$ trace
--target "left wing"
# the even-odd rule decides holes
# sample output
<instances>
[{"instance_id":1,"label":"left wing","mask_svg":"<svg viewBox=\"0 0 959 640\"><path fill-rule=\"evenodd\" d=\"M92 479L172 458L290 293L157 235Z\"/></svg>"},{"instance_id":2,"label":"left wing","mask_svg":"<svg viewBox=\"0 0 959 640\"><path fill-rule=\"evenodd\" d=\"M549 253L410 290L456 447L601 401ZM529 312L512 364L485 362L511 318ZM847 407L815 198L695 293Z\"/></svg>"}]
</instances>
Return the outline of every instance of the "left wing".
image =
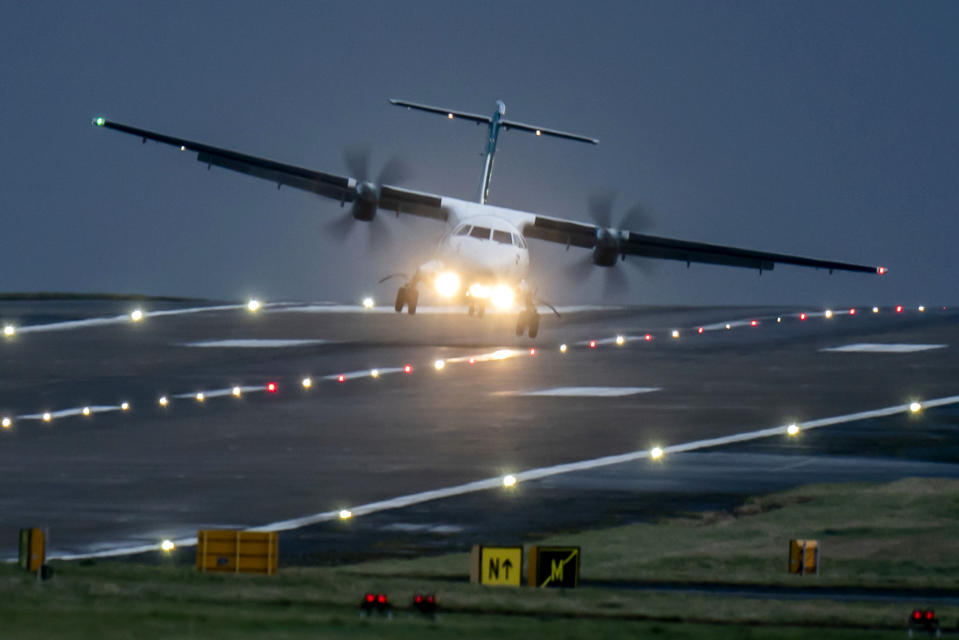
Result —
<instances>
[{"instance_id":1,"label":"left wing","mask_svg":"<svg viewBox=\"0 0 959 640\"><path fill-rule=\"evenodd\" d=\"M532 222L525 225L523 231L526 237L579 247L594 249L594 257L604 254L613 261L596 262L610 267L619 256L634 255L649 258L673 260L689 263L703 263L756 269L760 271L773 270L776 264L784 264L821 269L868 273L883 275L888 272L886 268L784 254L765 252L722 245L693 242L638 233L626 230L607 229L600 226L537 215Z\"/></svg>"},{"instance_id":2,"label":"left wing","mask_svg":"<svg viewBox=\"0 0 959 640\"><path fill-rule=\"evenodd\" d=\"M140 138L144 143L149 140L176 147L183 151L197 152L196 159L209 167L215 166L243 173L275 183L277 187L286 186L306 191L344 203L367 197L358 188L358 182L354 179L278 162L130 126L98 117L93 121L96 126L111 129ZM441 205L441 199L436 196L385 185L381 185L376 205L381 209L447 221L448 213Z\"/></svg>"}]
</instances>

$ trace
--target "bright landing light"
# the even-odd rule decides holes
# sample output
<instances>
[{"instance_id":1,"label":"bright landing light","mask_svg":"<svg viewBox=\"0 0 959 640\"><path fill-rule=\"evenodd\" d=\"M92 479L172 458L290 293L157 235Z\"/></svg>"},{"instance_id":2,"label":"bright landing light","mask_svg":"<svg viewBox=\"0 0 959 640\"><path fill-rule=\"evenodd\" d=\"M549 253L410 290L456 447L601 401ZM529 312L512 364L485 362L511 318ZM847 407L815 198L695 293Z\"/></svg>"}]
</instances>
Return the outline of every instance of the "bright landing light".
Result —
<instances>
[{"instance_id":1,"label":"bright landing light","mask_svg":"<svg viewBox=\"0 0 959 640\"><path fill-rule=\"evenodd\" d=\"M362 305L364 309L371 309L375 307L375 303L372 297L365 297L362 301Z\"/></svg>"},{"instance_id":2,"label":"bright landing light","mask_svg":"<svg viewBox=\"0 0 959 640\"><path fill-rule=\"evenodd\" d=\"M512 307L514 299L514 293L511 288L502 284L494 286L490 294L491 301L494 306L501 310L508 310Z\"/></svg>"},{"instance_id":3,"label":"bright landing light","mask_svg":"<svg viewBox=\"0 0 959 640\"><path fill-rule=\"evenodd\" d=\"M458 275L452 272L443 272L436 277L434 285L436 290L441 296L449 298L454 296L460 289L460 279Z\"/></svg>"},{"instance_id":4,"label":"bright landing light","mask_svg":"<svg viewBox=\"0 0 959 640\"><path fill-rule=\"evenodd\" d=\"M478 283L475 283L470 286L469 291L470 296L476 298L480 298L485 299L490 296L490 287L486 285Z\"/></svg>"},{"instance_id":5,"label":"bright landing light","mask_svg":"<svg viewBox=\"0 0 959 640\"><path fill-rule=\"evenodd\" d=\"M247 304L247 309L251 312L257 312L262 306L260 301L256 299L250 299Z\"/></svg>"},{"instance_id":6,"label":"bright landing light","mask_svg":"<svg viewBox=\"0 0 959 640\"><path fill-rule=\"evenodd\" d=\"M921 403L915 401L911 403L910 402L909 409L911 413L918 413L922 410L922 406Z\"/></svg>"},{"instance_id":7,"label":"bright landing light","mask_svg":"<svg viewBox=\"0 0 959 640\"><path fill-rule=\"evenodd\" d=\"M790 424L787 428L787 434L790 436L797 436L800 430L797 424Z\"/></svg>"},{"instance_id":8,"label":"bright landing light","mask_svg":"<svg viewBox=\"0 0 959 640\"><path fill-rule=\"evenodd\" d=\"M503 486L506 488L511 488L515 487L518 481L516 477L512 474L508 474L503 477Z\"/></svg>"},{"instance_id":9,"label":"bright landing light","mask_svg":"<svg viewBox=\"0 0 959 640\"><path fill-rule=\"evenodd\" d=\"M658 460L662 458L664 454L664 452L662 448L658 446L654 446L650 451L650 457L654 460Z\"/></svg>"}]
</instances>

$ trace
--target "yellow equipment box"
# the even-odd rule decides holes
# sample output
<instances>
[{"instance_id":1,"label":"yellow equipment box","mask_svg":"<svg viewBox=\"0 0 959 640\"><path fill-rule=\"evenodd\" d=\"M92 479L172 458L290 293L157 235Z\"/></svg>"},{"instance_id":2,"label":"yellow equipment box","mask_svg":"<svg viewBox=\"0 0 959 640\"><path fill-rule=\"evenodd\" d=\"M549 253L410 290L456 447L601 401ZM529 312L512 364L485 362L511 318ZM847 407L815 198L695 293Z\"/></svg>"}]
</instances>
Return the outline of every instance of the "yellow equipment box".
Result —
<instances>
[{"instance_id":1,"label":"yellow equipment box","mask_svg":"<svg viewBox=\"0 0 959 640\"><path fill-rule=\"evenodd\" d=\"M235 530L198 530L197 542L196 569L202 572L215 572L252 573L273 574L277 572L278 537L277 532L255 532Z\"/></svg>"},{"instance_id":2,"label":"yellow equipment box","mask_svg":"<svg viewBox=\"0 0 959 640\"><path fill-rule=\"evenodd\" d=\"M818 540L794 539L789 541L789 572L793 574L805 575L806 574L819 574L819 554L820 548Z\"/></svg>"},{"instance_id":3,"label":"yellow equipment box","mask_svg":"<svg viewBox=\"0 0 959 640\"><path fill-rule=\"evenodd\" d=\"M19 567L30 572L37 572L43 565L45 561L45 538L44 531L38 528L20 529L19 554Z\"/></svg>"}]
</instances>

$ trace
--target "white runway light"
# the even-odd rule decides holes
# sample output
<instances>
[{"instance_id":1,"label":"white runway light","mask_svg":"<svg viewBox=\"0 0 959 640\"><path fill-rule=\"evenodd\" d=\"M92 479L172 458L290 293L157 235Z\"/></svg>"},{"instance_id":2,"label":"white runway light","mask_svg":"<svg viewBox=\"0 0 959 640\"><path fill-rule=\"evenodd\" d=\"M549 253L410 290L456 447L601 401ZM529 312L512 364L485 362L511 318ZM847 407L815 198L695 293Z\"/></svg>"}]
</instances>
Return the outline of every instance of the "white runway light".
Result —
<instances>
[{"instance_id":1,"label":"white runway light","mask_svg":"<svg viewBox=\"0 0 959 640\"><path fill-rule=\"evenodd\" d=\"M518 481L516 477L512 474L508 474L504 476L502 481L505 488L512 488L516 486Z\"/></svg>"},{"instance_id":2,"label":"white runway light","mask_svg":"<svg viewBox=\"0 0 959 640\"><path fill-rule=\"evenodd\" d=\"M370 297L365 297L362 301L362 305L364 309L373 309L375 306L374 298Z\"/></svg>"},{"instance_id":3,"label":"white runway light","mask_svg":"<svg viewBox=\"0 0 959 640\"><path fill-rule=\"evenodd\" d=\"M160 546L161 550L166 553L170 553L175 550L175 543L168 539L162 541Z\"/></svg>"},{"instance_id":4,"label":"white runway light","mask_svg":"<svg viewBox=\"0 0 959 640\"><path fill-rule=\"evenodd\" d=\"M346 509L340 510L338 515L341 520L346 520L351 519L353 515L351 511Z\"/></svg>"},{"instance_id":5,"label":"white runway light","mask_svg":"<svg viewBox=\"0 0 959 640\"><path fill-rule=\"evenodd\" d=\"M650 451L650 457L654 460L660 460L664 454L664 450L658 446L654 446Z\"/></svg>"},{"instance_id":6,"label":"white runway light","mask_svg":"<svg viewBox=\"0 0 959 640\"><path fill-rule=\"evenodd\" d=\"M203 392L200 392L196 393L195 398L198 402L204 402L206 398L205 399L205 395Z\"/></svg>"},{"instance_id":7,"label":"white runway light","mask_svg":"<svg viewBox=\"0 0 959 640\"><path fill-rule=\"evenodd\" d=\"M565 344L561 344L559 348L560 352L565 354L567 352L568 348L566 344L564 343Z\"/></svg>"},{"instance_id":8,"label":"white runway light","mask_svg":"<svg viewBox=\"0 0 959 640\"><path fill-rule=\"evenodd\" d=\"M301 381L301 385L302 385L304 389L308 389L312 387L313 383L312 379L309 377L304 377Z\"/></svg>"},{"instance_id":9,"label":"white runway light","mask_svg":"<svg viewBox=\"0 0 959 640\"><path fill-rule=\"evenodd\" d=\"M446 365L445 361L441 359L437 359L434 363L434 368L438 371L442 370L444 369Z\"/></svg>"},{"instance_id":10,"label":"white runway light","mask_svg":"<svg viewBox=\"0 0 959 640\"><path fill-rule=\"evenodd\" d=\"M0 426L5 429L9 429L12 425L12 420L8 417L4 417L0 422Z\"/></svg>"},{"instance_id":11,"label":"white runway light","mask_svg":"<svg viewBox=\"0 0 959 640\"><path fill-rule=\"evenodd\" d=\"M161 396L158 400L158 404L163 407L166 407L169 403L169 399L165 396Z\"/></svg>"},{"instance_id":12,"label":"white runway light","mask_svg":"<svg viewBox=\"0 0 959 640\"><path fill-rule=\"evenodd\" d=\"M795 424L790 424L787 428L787 434L793 437L798 435L800 431L799 425Z\"/></svg>"},{"instance_id":13,"label":"white runway light","mask_svg":"<svg viewBox=\"0 0 959 640\"><path fill-rule=\"evenodd\" d=\"M90 407L84 407L81 411L82 415L85 416L90 416L92 412L91 411Z\"/></svg>"},{"instance_id":14,"label":"white runway light","mask_svg":"<svg viewBox=\"0 0 959 640\"><path fill-rule=\"evenodd\" d=\"M13 337L16 333L16 328L13 324L8 324L4 326L3 331L4 336L8 338Z\"/></svg>"},{"instance_id":15,"label":"white runway light","mask_svg":"<svg viewBox=\"0 0 959 640\"><path fill-rule=\"evenodd\" d=\"M910 413L919 413L922 409L922 404L916 401L912 401L909 406Z\"/></svg>"},{"instance_id":16,"label":"white runway light","mask_svg":"<svg viewBox=\"0 0 959 640\"><path fill-rule=\"evenodd\" d=\"M381 375L378 369L372 369L370 372L370 376L373 378L377 378Z\"/></svg>"},{"instance_id":17,"label":"white runway light","mask_svg":"<svg viewBox=\"0 0 959 640\"><path fill-rule=\"evenodd\" d=\"M827 309L824 314L824 315L826 319L831 319L833 316L833 312L831 309Z\"/></svg>"},{"instance_id":18,"label":"white runway light","mask_svg":"<svg viewBox=\"0 0 959 640\"><path fill-rule=\"evenodd\" d=\"M233 396L238 398L242 396L242 388L238 386L234 386L231 391L231 393Z\"/></svg>"},{"instance_id":19,"label":"white runway light","mask_svg":"<svg viewBox=\"0 0 959 640\"><path fill-rule=\"evenodd\" d=\"M256 299L250 299L247 304L248 311L256 313L260 309L262 305L260 301Z\"/></svg>"},{"instance_id":20,"label":"white runway light","mask_svg":"<svg viewBox=\"0 0 959 640\"><path fill-rule=\"evenodd\" d=\"M615 339L615 342L617 346L623 346L625 343L625 337L622 335L617 335Z\"/></svg>"},{"instance_id":21,"label":"white runway light","mask_svg":"<svg viewBox=\"0 0 959 640\"><path fill-rule=\"evenodd\" d=\"M874 314L878 314L879 312L879 308L878 306L874 306L872 309L872 313Z\"/></svg>"},{"instance_id":22,"label":"white runway light","mask_svg":"<svg viewBox=\"0 0 959 640\"><path fill-rule=\"evenodd\" d=\"M144 317L144 313L142 309L134 309L130 314L130 318L132 322L140 322Z\"/></svg>"},{"instance_id":23,"label":"white runway light","mask_svg":"<svg viewBox=\"0 0 959 640\"><path fill-rule=\"evenodd\" d=\"M673 330L671 333L671 337L674 339L678 339L680 336L680 332L677 330Z\"/></svg>"},{"instance_id":24,"label":"white runway light","mask_svg":"<svg viewBox=\"0 0 959 640\"><path fill-rule=\"evenodd\" d=\"M52 414L49 412L44 412L41 417L41 419L45 422L51 422L52 418Z\"/></svg>"},{"instance_id":25,"label":"white runway light","mask_svg":"<svg viewBox=\"0 0 959 640\"><path fill-rule=\"evenodd\" d=\"M121 411L128 411L130 408L130 403L125 401L120 404Z\"/></svg>"}]
</instances>

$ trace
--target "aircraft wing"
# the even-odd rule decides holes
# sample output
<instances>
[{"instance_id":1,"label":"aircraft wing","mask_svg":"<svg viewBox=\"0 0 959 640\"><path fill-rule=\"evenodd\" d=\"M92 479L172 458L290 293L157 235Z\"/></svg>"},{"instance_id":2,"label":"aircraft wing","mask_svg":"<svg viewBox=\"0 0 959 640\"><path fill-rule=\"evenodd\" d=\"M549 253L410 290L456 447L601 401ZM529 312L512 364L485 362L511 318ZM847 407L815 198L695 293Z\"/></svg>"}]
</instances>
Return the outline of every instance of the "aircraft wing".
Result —
<instances>
[{"instance_id":1,"label":"aircraft wing","mask_svg":"<svg viewBox=\"0 0 959 640\"><path fill-rule=\"evenodd\" d=\"M288 186L346 203L357 199L356 180L270 160L142 129L111 121L101 117L93 121L95 125L135 136L145 142L150 140L176 147L183 151L195 152L198 161L210 167L215 166L235 171L266 180L279 186ZM441 207L441 198L432 195L385 185L380 188L379 209L443 220L448 218L448 212Z\"/></svg>"},{"instance_id":2,"label":"aircraft wing","mask_svg":"<svg viewBox=\"0 0 959 640\"><path fill-rule=\"evenodd\" d=\"M821 269L868 273L883 275L888 272L886 268L784 254L759 251L722 245L693 242L632 232L627 230L615 230L584 223L536 215L534 220L523 227L525 237L585 248L598 248L613 251L622 256L632 255L657 259L674 260L689 263L703 263L748 268L766 271L774 269L776 264L784 264Z\"/></svg>"}]
</instances>

